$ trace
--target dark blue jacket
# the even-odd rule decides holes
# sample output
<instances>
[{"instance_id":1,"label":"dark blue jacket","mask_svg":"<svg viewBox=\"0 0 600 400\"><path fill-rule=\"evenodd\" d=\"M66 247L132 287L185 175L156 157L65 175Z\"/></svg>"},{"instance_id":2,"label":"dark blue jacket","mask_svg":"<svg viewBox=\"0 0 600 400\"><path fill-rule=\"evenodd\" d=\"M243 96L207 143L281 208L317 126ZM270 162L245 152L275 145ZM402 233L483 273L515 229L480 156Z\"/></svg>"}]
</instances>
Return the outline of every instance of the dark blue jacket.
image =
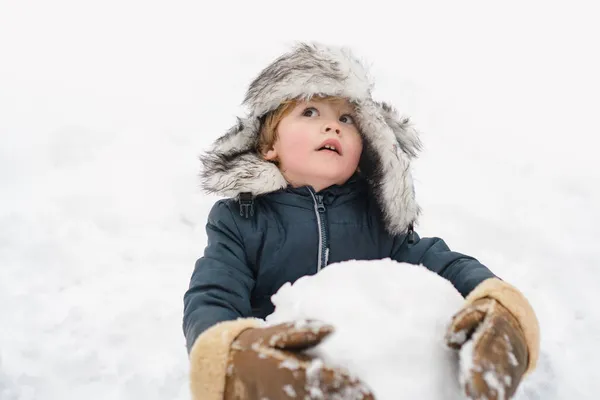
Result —
<instances>
[{"instance_id":1,"label":"dark blue jacket","mask_svg":"<svg viewBox=\"0 0 600 400\"><path fill-rule=\"evenodd\" d=\"M443 240L436 238L420 238L414 231L392 237L384 228L378 207L370 194L366 182L361 178L355 177L344 185L330 187L316 194L310 187L290 188L256 197L249 208L242 207L236 199L219 200L210 211L206 228L208 241L203 257L197 260L189 288L184 297L184 309L183 328L189 352L195 340L204 330L221 321L253 316L263 319L275 310L269 298L286 282L293 282L302 276L314 274L328 264L352 259L367 260L390 258L402 262L421 264L450 281L464 297L484 280L495 276L490 270L473 258L450 250Z\"/></svg>"}]
</instances>

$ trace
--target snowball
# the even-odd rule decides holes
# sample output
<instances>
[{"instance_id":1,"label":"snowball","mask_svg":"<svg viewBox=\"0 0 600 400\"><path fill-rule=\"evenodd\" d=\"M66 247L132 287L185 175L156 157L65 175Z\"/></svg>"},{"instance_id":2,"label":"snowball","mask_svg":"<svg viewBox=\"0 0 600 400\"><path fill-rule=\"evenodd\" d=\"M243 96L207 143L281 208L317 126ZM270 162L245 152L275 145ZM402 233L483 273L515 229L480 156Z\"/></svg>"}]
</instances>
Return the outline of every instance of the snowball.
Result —
<instances>
[{"instance_id":1,"label":"snowball","mask_svg":"<svg viewBox=\"0 0 600 400\"><path fill-rule=\"evenodd\" d=\"M316 319L333 325L336 331L311 352L330 365L342 366L365 382L372 390L377 400L394 400L400 398L416 398L424 400L462 399L458 373L459 366L457 353L445 345L444 334L452 317L463 304L463 298L448 281L423 267L385 259L376 261L349 261L329 265L316 275L303 277L293 284L287 283L271 298L276 308L274 313L267 317L267 323L272 324L294 320Z\"/></svg>"}]
</instances>

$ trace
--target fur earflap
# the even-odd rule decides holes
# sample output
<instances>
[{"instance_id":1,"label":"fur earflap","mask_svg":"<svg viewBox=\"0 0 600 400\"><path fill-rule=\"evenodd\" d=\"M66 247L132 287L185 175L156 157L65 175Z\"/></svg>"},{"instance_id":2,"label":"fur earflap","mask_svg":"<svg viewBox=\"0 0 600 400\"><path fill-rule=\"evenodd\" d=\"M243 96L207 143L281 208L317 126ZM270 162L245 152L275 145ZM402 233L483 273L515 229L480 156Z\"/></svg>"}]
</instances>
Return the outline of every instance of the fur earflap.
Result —
<instances>
[{"instance_id":1,"label":"fur earflap","mask_svg":"<svg viewBox=\"0 0 600 400\"><path fill-rule=\"evenodd\" d=\"M257 151L261 117L278 107L282 102L294 99L308 100L313 97L335 96L345 98L354 104L356 111L356 121L363 138L363 152L360 165L361 171L368 181L380 207L388 231L393 234L405 233L416 221L421 210L416 203L410 164L412 159L416 157L421 146L417 132L410 125L408 119L401 117L388 103L376 102L371 97L373 84L364 65L347 49L314 43L308 44L302 43L264 69L250 85L243 103L250 109L248 117L238 119L237 124L215 142L212 148L201 159L203 166L201 175L203 188L209 192L234 198L244 191L259 195L285 188L287 183L276 165L262 159Z\"/></svg>"}]
</instances>

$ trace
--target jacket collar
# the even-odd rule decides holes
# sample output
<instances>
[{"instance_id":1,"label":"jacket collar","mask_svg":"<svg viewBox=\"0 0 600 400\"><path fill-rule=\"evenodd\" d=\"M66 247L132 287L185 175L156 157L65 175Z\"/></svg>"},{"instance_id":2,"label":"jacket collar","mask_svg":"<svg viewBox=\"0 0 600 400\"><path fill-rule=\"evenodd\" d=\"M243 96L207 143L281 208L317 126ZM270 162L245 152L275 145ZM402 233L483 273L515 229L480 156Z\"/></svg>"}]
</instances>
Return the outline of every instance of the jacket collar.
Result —
<instances>
[{"instance_id":1,"label":"jacket collar","mask_svg":"<svg viewBox=\"0 0 600 400\"><path fill-rule=\"evenodd\" d=\"M282 189L282 192L292 193L300 195L312 197L311 194L320 195L327 199L332 199L362 192L366 189L366 181L359 173L355 173L345 183L338 185L332 185L317 192L312 186L303 186L294 188L290 184L284 189Z\"/></svg>"}]
</instances>

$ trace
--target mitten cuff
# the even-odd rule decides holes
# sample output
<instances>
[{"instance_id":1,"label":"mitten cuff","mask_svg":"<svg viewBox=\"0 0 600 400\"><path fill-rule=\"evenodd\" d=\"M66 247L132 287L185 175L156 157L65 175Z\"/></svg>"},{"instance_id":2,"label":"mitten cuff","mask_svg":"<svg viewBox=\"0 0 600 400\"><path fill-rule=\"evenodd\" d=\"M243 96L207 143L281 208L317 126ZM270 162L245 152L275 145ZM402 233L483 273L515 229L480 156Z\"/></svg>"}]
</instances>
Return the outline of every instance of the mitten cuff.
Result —
<instances>
[{"instance_id":1,"label":"mitten cuff","mask_svg":"<svg viewBox=\"0 0 600 400\"><path fill-rule=\"evenodd\" d=\"M216 324L202 333L195 341L190 353L190 387L193 400L223 400L226 375L226 370L231 344L244 330L261 326L263 321L252 318L247 318L230 321L226 321Z\"/></svg>"},{"instance_id":2,"label":"mitten cuff","mask_svg":"<svg viewBox=\"0 0 600 400\"><path fill-rule=\"evenodd\" d=\"M519 323L524 334L528 349L529 361L526 374L534 370L539 356L540 339L539 324L533 308L523 294L515 287L497 278L490 278L482 282L467 296L466 301L469 304L480 298L493 298L509 310Z\"/></svg>"}]
</instances>

